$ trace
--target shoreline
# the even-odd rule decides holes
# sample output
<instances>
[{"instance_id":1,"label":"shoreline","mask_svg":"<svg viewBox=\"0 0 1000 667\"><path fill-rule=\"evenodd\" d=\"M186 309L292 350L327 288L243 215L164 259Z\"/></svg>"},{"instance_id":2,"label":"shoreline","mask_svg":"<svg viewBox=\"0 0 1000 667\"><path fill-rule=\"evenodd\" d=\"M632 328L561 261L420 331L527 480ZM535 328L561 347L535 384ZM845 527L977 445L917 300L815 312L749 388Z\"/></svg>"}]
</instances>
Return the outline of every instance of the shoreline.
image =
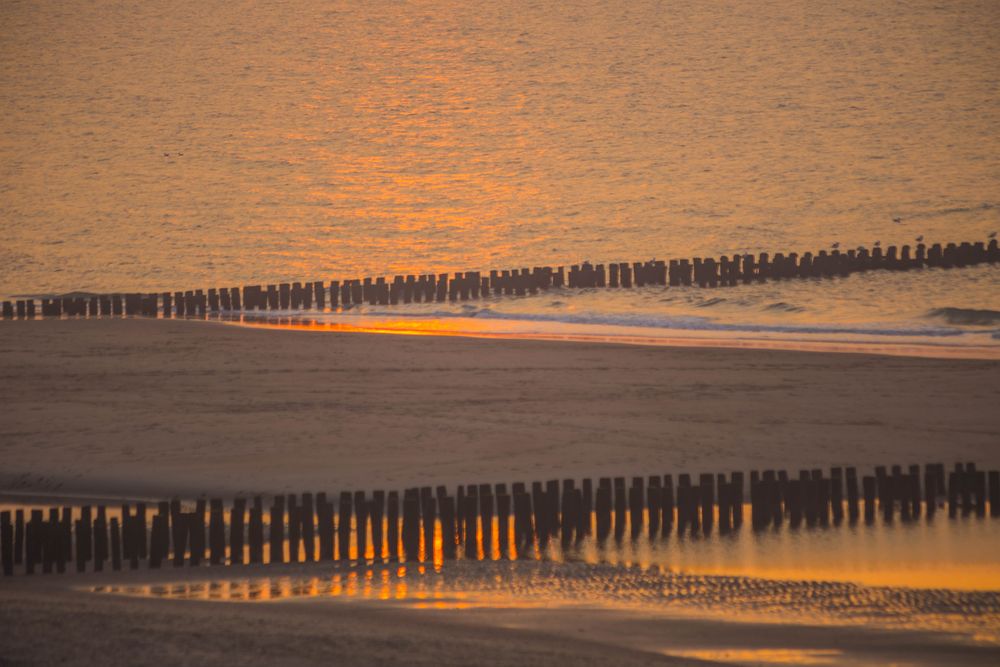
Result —
<instances>
[{"instance_id":1,"label":"shoreline","mask_svg":"<svg viewBox=\"0 0 1000 667\"><path fill-rule=\"evenodd\" d=\"M501 340L524 340L660 347L763 350L913 357L945 359L1000 360L1000 345L959 345L936 342L931 336L885 336L844 334L839 340L828 333L788 333L708 330L662 329L608 325L571 324L554 322L488 320L489 326L474 318L418 319L358 316L360 323L332 322L306 314L286 317L246 316L205 321L234 326L300 331L384 335L409 335Z\"/></svg>"},{"instance_id":2,"label":"shoreline","mask_svg":"<svg viewBox=\"0 0 1000 667\"><path fill-rule=\"evenodd\" d=\"M198 321L124 320L39 321L27 326L0 326L0 401L8 407L0 428L3 456L0 489L19 493L142 496L298 492L311 488L401 488L405 486L636 474L650 469L665 473L881 465L970 460L991 468L1000 464L1000 414L1000 362L792 351L669 347L429 336L366 336L210 325Z\"/></svg>"}]
</instances>

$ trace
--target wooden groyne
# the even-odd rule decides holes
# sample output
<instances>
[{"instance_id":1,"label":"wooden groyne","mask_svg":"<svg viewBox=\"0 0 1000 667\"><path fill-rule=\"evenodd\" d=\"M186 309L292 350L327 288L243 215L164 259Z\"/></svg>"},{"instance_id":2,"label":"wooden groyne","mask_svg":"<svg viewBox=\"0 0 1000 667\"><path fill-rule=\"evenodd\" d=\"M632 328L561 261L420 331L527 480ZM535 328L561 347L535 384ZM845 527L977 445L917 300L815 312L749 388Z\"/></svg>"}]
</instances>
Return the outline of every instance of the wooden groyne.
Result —
<instances>
[{"instance_id":1,"label":"wooden groyne","mask_svg":"<svg viewBox=\"0 0 1000 667\"><path fill-rule=\"evenodd\" d=\"M1000 472L979 470L973 463L956 463L951 471L938 464L880 467L861 477L853 466L797 471L774 470L693 475L671 474L574 480L459 485L452 494L446 486L409 488L402 491L311 493L235 499L227 505L219 498L182 503L176 498L154 504L123 504L115 517L105 506L25 508L0 512L0 558L4 575L54 573L209 565L213 566L322 561L422 562L430 560L547 558L553 549L572 550L587 538L609 547L626 539L656 541L743 530L745 520L753 531L811 528L966 517L1000 517Z\"/></svg>"},{"instance_id":2,"label":"wooden groyne","mask_svg":"<svg viewBox=\"0 0 1000 667\"><path fill-rule=\"evenodd\" d=\"M335 310L357 304L380 305L473 300L506 295L522 296L556 288L632 289L649 285L714 288L792 279L845 277L854 273L882 270L901 271L934 268L951 269L1000 261L997 239L988 241L908 246L841 251L837 250L799 253L764 253L702 258L599 264L583 263L566 268L562 266L414 275L226 287L167 292L54 297L41 299L37 308L34 298L2 302L3 319L33 319L39 315L46 317L205 317L208 313L293 310Z\"/></svg>"}]
</instances>

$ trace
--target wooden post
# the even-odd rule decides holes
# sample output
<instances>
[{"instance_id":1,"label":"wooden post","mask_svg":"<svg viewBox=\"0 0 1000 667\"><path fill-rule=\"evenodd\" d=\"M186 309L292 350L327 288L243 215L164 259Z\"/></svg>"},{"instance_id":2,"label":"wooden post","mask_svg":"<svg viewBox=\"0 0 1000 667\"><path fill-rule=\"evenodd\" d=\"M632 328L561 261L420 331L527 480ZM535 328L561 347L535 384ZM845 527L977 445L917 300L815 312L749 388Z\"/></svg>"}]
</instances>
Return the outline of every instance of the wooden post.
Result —
<instances>
[{"instance_id":1,"label":"wooden post","mask_svg":"<svg viewBox=\"0 0 1000 667\"><path fill-rule=\"evenodd\" d=\"M580 513L580 531L581 535L586 536L591 534L592 530L593 492L591 479L585 478L582 482L581 502Z\"/></svg>"},{"instance_id":2,"label":"wooden post","mask_svg":"<svg viewBox=\"0 0 1000 667\"><path fill-rule=\"evenodd\" d=\"M628 496L629 515L630 533L633 540L637 539L642 532L643 524L644 491L643 482L641 477L633 478L632 485L629 489Z\"/></svg>"},{"instance_id":3,"label":"wooden post","mask_svg":"<svg viewBox=\"0 0 1000 667\"><path fill-rule=\"evenodd\" d=\"M434 534L437 515L437 510L435 498L429 493L425 493L420 497L423 544L423 559L428 562L433 562L434 540Z\"/></svg>"},{"instance_id":4,"label":"wooden post","mask_svg":"<svg viewBox=\"0 0 1000 667\"><path fill-rule=\"evenodd\" d=\"M785 500L785 508L788 514L790 528L798 528L802 521L804 513L804 487L801 479L790 479L787 484L787 490Z\"/></svg>"},{"instance_id":5,"label":"wooden post","mask_svg":"<svg viewBox=\"0 0 1000 667\"><path fill-rule=\"evenodd\" d=\"M623 477L616 477L613 479L614 499L614 536L616 541L620 541L623 538L626 524L627 500L624 479Z\"/></svg>"},{"instance_id":6,"label":"wooden post","mask_svg":"<svg viewBox=\"0 0 1000 667\"><path fill-rule=\"evenodd\" d=\"M120 571L122 566L121 545L121 540L119 520L116 518L111 518L110 523L110 544L112 569L115 571Z\"/></svg>"},{"instance_id":7,"label":"wooden post","mask_svg":"<svg viewBox=\"0 0 1000 667\"><path fill-rule=\"evenodd\" d=\"M329 289L330 303L330 308L332 311L337 309L339 304L339 298L341 294L340 281L331 281Z\"/></svg>"},{"instance_id":8,"label":"wooden post","mask_svg":"<svg viewBox=\"0 0 1000 667\"><path fill-rule=\"evenodd\" d=\"M319 543L319 552L318 559L322 561L334 560L334 550L333 528L334 524L333 517L333 505L327 501L327 497L325 492L320 492L316 494L315 506L316 516L316 531Z\"/></svg>"},{"instance_id":9,"label":"wooden post","mask_svg":"<svg viewBox=\"0 0 1000 667\"><path fill-rule=\"evenodd\" d=\"M665 475L660 497L661 505L661 516L662 536L667 537L671 532L674 522L674 512L675 502L672 475L667 474Z\"/></svg>"},{"instance_id":10,"label":"wooden post","mask_svg":"<svg viewBox=\"0 0 1000 667\"><path fill-rule=\"evenodd\" d=\"M909 467L909 472L907 478L907 497L910 507L910 514L913 519L919 519L921 512L921 502L920 469L919 465L911 464Z\"/></svg>"},{"instance_id":11,"label":"wooden post","mask_svg":"<svg viewBox=\"0 0 1000 667\"><path fill-rule=\"evenodd\" d=\"M97 511L93 526L94 556L94 572L103 571L103 566L109 555L108 540L108 530L106 514L106 509L103 505L97 507Z\"/></svg>"},{"instance_id":12,"label":"wooden post","mask_svg":"<svg viewBox=\"0 0 1000 667\"><path fill-rule=\"evenodd\" d=\"M701 517L701 521L702 529L705 534L709 534L714 524L714 509L715 503L714 476L711 474L700 474L699 478Z\"/></svg>"},{"instance_id":13,"label":"wooden post","mask_svg":"<svg viewBox=\"0 0 1000 667\"><path fill-rule=\"evenodd\" d=\"M489 485L481 485L479 495L479 508L481 520L482 544L484 559L491 560L493 551L493 529L494 499Z\"/></svg>"},{"instance_id":14,"label":"wooden post","mask_svg":"<svg viewBox=\"0 0 1000 667\"><path fill-rule=\"evenodd\" d=\"M449 286L448 273L440 273L437 278L437 290L435 297L436 302L444 302L448 294Z\"/></svg>"},{"instance_id":15,"label":"wooden post","mask_svg":"<svg viewBox=\"0 0 1000 667\"><path fill-rule=\"evenodd\" d=\"M977 517L985 517L986 513L986 472L981 470L973 471L973 481L976 499L975 510Z\"/></svg>"},{"instance_id":16,"label":"wooden post","mask_svg":"<svg viewBox=\"0 0 1000 667\"><path fill-rule=\"evenodd\" d=\"M387 500L386 514L387 524L386 538L388 545L388 557L391 563L399 560L399 503L398 494L395 490L388 493Z\"/></svg>"},{"instance_id":17,"label":"wooden post","mask_svg":"<svg viewBox=\"0 0 1000 667\"><path fill-rule=\"evenodd\" d=\"M513 489L514 495L515 545L517 558L525 558L532 548L534 531L532 524L532 516L531 497L522 488L518 489L516 485Z\"/></svg>"},{"instance_id":18,"label":"wooden post","mask_svg":"<svg viewBox=\"0 0 1000 667\"><path fill-rule=\"evenodd\" d=\"M601 484L597 489L595 501L596 517L596 525L597 539L599 544L603 544L606 540L611 530L611 511L612 507L611 496L611 489L610 484Z\"/></svg>"},{"instance_id":19,"label":"wooden post","mask_svg":"<svg viewBox=\"0 0 1000 667\"><path fill-rule=\"evenodd\" d=\"M75 522L76 542L76 564L78 572L84 572L87 562L91 560L92 556L92 532L91 509L90 505L81 507L81 518Z\"/></svg>"},{"instance_id":20,"label":"wooden post","mask_svg":"<svg viewBox=\"0 0 1000 667\"><path fill-rule=\"evenodd\" d=\"M632 270L628 263L619 263L619 271L621 286L623 288L632 288Z\"/></svg>"},{"instance_id":21,"label":"wooden post","mask_svg":"<svg viewBox=\"0 0 1000 667\"><path fill-rule=\"evenodd\" d=\"M1000 471L992 470L988 472L990 516L994 518L1000 516Z\"/></svg>"},{"instance_id":22,"label":"wooden post","mask_svg":"<svg viewBox=\"0 0 1000 667\"><path fill-rule=\"evenodd\" d=\"M442 541L442 555L445 560L454 560L456 557L456 546L455 499L446 495L438 497L438 502L440 506L440 510Z\"/></svg>"},{"instance_id":23,"label":"wooden post","mask_svg":"<svg viewBox=\"0 0 1000 667\"><path fill-rule=\"evenodd\" d=\"M955 518L957 514L960 488L961 484L961 476L959 472L955 471L949 473L948 478L947 490L948 500L948 512L949 518Z\"/></svg>"},{"instance_id":24,"label":"wooden post","mask_svg":"<svg viewBox=\"0 0 1000 667\"><path fill-rule=\"evenodd\" d=\"M372 499L368 505L368 515L370 519L371 527L374 563L378 563L382 562L384 551L383 522L385 501L385 493L381 490L377 490L372 492Z\"/></svg>"},{"instance_id":25,"label":"wooden post","mask_svg":"<svg viewBox=\"0 0 1000 667\"><path fill-rule=\"evenodd\" d=\"M173 563L174 567L179 567L183 565L187 546L188 533L186 520L180 509L180 502L177 498L170 502L170 519L173 543ZM125 536L127 528L124 523L124 517L123 515L122 532Z\"/></svg>"},{"instance_id":26,"label":"wooden post","mask_svg":"<svg viewBox=\"0 0 1000 667\"><path fill-rule=\"evenodd\" d=\"M158 504L158 521L155 515L154 518L150 537L149 558L151 566L154 559L160 564L168 558L170 549L170 502L161 500Z\"/></svg>"},{"instance_id":27,"label":"wooden post","mask_svg":"<svg viewBox=\"0 0 1000 667\"><path fill-rule=\"evenodd\" d=\"M352 529L351 524L353 512L352 505L352 496L350 492L345 491L340 493L339 500L337 529L338 545L338 556L339 560L344 561L350 560L350 538Z\"/></svg>"},{"instance_id":28,"label":"wooden post","mask_svg":"<svg viewBox=\"0 0 1000 667\"><path fill-rule=\"evenodd\" d=\"M284 543L285 499L283 495L273 497L270 512L269 553L269 562L272 564L285 562L284 553Z\"/></svg>"},{"instance_id":29,"label":"wooden post","mask_svg":"<svg viewBox=\"0 0 1000 667\"><path fill-rule=\"evenodd\" d=\"M661 514L661 485L659 476L650 476L648 481L647 494L648 537L651 541L660 534Z\"/></svg>"},{"instance_id":30,"label":"wooden post","mask_svg":"<svg viewBox=\"0 0 1000 667\"><path fill-rule=\"evenodd\" d=\"M500 559L506 560L510 558L510 540L509 536L511 503L511 497L505 492L501 492L496 497L498 524L498 546ZM447 535L444 531L443 524L443 511L442 513L442 522L443 542L447 539Z\"/></svg>"},{"instance_id":31,"label":"wooden post","mask_svg":"<svg viewBox=\"0 0 1000 667\"><path fill-rule=\"evenodd\" d=\"M25 534L24 509L17 509L14 513L15 518L14 523L14 565L21 565L24 559L25 539Z\"/></svg>"},{"instance_id":32,"label":"wooden post","mask_svg":"<svg viewBox=\"0 0 1000 667\"><path fill-rule=\"evenodd\" d=\"M543 490L540 482L532 482L532 505L534 529L540 552L544 553L546 551L551 531L549 524L550 514L547 494Z\"/></svg>"},{"instance_id":33,"label":"wooden post","mask_svg":"<svg viewBox=\"0 0 1000 667\"><path fill-rule=\"evenodd\" d=\"M765 511L762 482L755 474L751 479L750 486L751 508L751 525L754 530L759 530L765 527L771 516Z\"/></svg>"},{"instance_id":34,"label":"wooden post","mask_svg":"<svg viewBox=\"0 0 1000 667\"><path fill-rule=\"evenodd\" d=\"M731 500L733 511L733 527L738 528L742 525L744 513L743 507L744 493L744 476L742 472L733 472L730 474Z\"/></svg>"},{"instance_id":35,"label":"wooden post","mask_svg":"<svg viewBox=\"0 0 1000 667\"><path fill-rule=\"evenodd\" d=\"M224 510L222 500L214 497L210 502L209 535L210 565L222 565L225 561L225 551L226 547L225 540Z\"/></svg>"},{"instance_id":36,"label":"wooden post","mask_svg":"<svg viewBox=\"0 0 1000 667\"><path fill-rule=\"evenodd\" d=\"M310 492L306 492L302 494L300 512L301 534L305 562L314 562L316 558L315 523L315 516L313 496Z\"/></svg>"},{"instance_id":37,"label":"wooden post","mask_svg":"<svg viewBox=\"0 0 1000 667\"><path fill-rule=\"evenodd\" d=\"M471 560L476 560L478 556L477 528L478 528L477 503L477 496L469 495L463 499L464 509L463 513L464 515L465 533L464 538L464 554L466 559Z\"/></svg>"},{"instance_id":38,"label":"wooden post","mask_svg":"<svg viewBox=\"0 0 1000 667\"><path fill-rule=\"evenodd\" d=\"M165 528L166 515L162 514L158 514L153 517L152 522L152 533L149 558L149 565L150 569L158 569L162 566L162 562L166 551L161 543L160 539L162 532Z\"/></svg>"},{"instance_id":39,"label":"wooden post","mask_svg":"<svg viewBox=\"0 0 1000 667\"><path fill-rule=\"evenodd\" d=\"M936 512L937 508L938 477L934 464L927 464L924 469L924 503L926 515L928 519L932 518Z\"/></svg>"},{"instance_id":40,"label":"wooden post","mask_svg":"<svg viewBox=\"0 0 1000 667\"><path fill-rule=\"evenodd\" d=\"M774 496L772 500L772 510L773 514L772 519L776 525L780 525L784 522L785 516L788 511L789 488L790 480L786 470L782 469L777 472L777 484L774 491Z\"/></svg>"},{"instance_id":41,"label":"wooden post","mask_svg":"<svg viewBox=\"0 0 1000 667\"><path fill-rule=\"evenodd\" d=\"M34 574L36 565L41 561L41 549L40 542L42 538L42 514L40 510L31 510L30 519L26 525L25 566L25 573L29 575Z\"/></svg>"},{"instance_id":42,"label":"wooden post","mask_svg":"<svg viewBox=\"0 0 1000 667\"><path fill-rule=\"evenodd\" d=\"M831 467L830 490L830 500L834 523L839 525L843 519L843 468L839 467Z\"/></svg>"},{"instance_id":43,"label":"wooden post","mask_svg":"<svg viewBox=\"0 0 1000 667\"><path fill-rule=\"evenodd\" d=\"M567 550L573 542L578 519L574 505L575 499L575 491L572 480L565 480L563 485L560 505L562 509L560 517L560 540L563 551Z\"/></svg>"},{"instance_id":44,"label":"wooden post","mask_svg":"<svg viewBox=\"0 0 1000 667\"><path fill-rule=\"evenodd\" d=\"M418 495L411 489L404 494L403 505L403 526L402 530L403 544L403 556L406 562L419 562L420 528L420 508Z\"/></svg>"},{"instance_id":45,"label":"wooden post","mask_svg":"<svg viewBox=\"0 0 1000 667\"><path fill-rule=\"evenodd\" d=\"M58 573L64 573L66 569L66 562L73 560L73 530L72 507L64 507L62 511L62 516L60 520L58 508L50 508L50 518L54 553L56 558L55 565ZM106 543L103 553L107 553Z\"/></svg>"},{"instance_id":46,"label":"wooden post","mask_svg":"<svg viewBox=\"0 0 1000 667\"><path fill-rule=\"evenodd\" d=\"M255 496L249 514L248 537L249 548L248 559L249 563L254 564L258 564L263 563L263 546L264 542L263 537L264 533L263 524L263 505L261 496Z\"/></svg>"},{"instance_id":47,"label":"wooden post","mask_svg":"<svg viewBox=\"0 0 1000 667\"><path fill-rule=\"evenodd\" d=\"M802 489L802 496L803 508L806 522L809 527L814 526L820 519L820 502L819 475L811 475L810 470L800 470L799 475L799 479Z\"/></svg>"},{"instance_id":48,"label":"wooden post","mask_svg":"<svg viewBox=\"0 0 1000 667\"><path fill-rule=\"evenodd\" d=\"M190 565L197 566L206 556L206 519L205 519L207 504L205 499L198 499L196 502L196 510L189 516L191 556Z\"/></svg>"},{"instance_id":49,"label":"wooden post","mask_svg":"<svg viewBox=\"0 0 1000 667\"><path fill-rule=\"evenodd\" d=\"M242 564L244 561L244 525L246 509L246 501L242 498L235 498L230 513L230 521L229 560L230 564Z\"/></svg>"},{"instance_id":50,"label":"wooden post","mask_svg":"<svg viewBox=\"0 0 1000 667\"><path fill-rule=\"evenodd\" d=\"M858 503L859 499L858 492L856 468L847 466L846 471L847 499L849 521L854 524L859 518L859 510Z\"/></svg>"},{"instance_id":51,"label":"wooden post","mask_svg":"<svg viewBox=\"0 0 1000 667\"><path fill-rule=\"evenodd\" d=\"M548 480L546 483L546 505L549 513L547 524L550 536L554 536L558 533L560 525L560 507L559 480Z\"/></svg>"},{"instance_id":52,"label":"wooden post","mask_svg":"<svg viewBox=\"0 0 1000 667\"><path fill-rule=\"evenodd\" d=\"M0 561L2 561L2 567L4 576L12 576L14 565L14 534L10 511L2 511L0 514Z\"/></svg>"},{"instance_id":53,"label":"wooden post","mask_svg":"<svg viewBox=\"0 0 1000 667\"><path fill-rule=\"evenodd\" d=\"M866 523L870 524L874 522L875 510L876 482L876 477L870 476L863 476L862 481L864 500L864 519Z\"/></svg>"},{"instance_id":54,"label":"wooden post","mask_svg":"<svg viewBox=\"0 0 1000 667\"><path fill-rule=\"evenodd\" d=\"M323 281L316 281L312 284L316 310L321 311L325 310L325 295L326 291Z\"/></svg>"},{"instance_id":55,"label":"wooden post","mask_svg":"<svg viewBox=\"0 0 1000 667\"><path fill-rule=\"evenodd\" d=\"M975 468L973 464L967 464L963 472L961 463L956 465L956 470L959 474L961 480L960 491L962 502L962 510L963 516L970 514L973 508L972 496L974 487L974 478Z\"/></svg>"},{"instance_id":56,"label":"wooden post","mask_svg":"<svg viewBox=\"0 0 1000 667\"><path fill-rule=\"evenodd\" d=\"M354 496L355 532L357 552L357 560L360 562L365 562L368 544L368 505L364 491L355 491Z\"/></svg>"}]
</instances>

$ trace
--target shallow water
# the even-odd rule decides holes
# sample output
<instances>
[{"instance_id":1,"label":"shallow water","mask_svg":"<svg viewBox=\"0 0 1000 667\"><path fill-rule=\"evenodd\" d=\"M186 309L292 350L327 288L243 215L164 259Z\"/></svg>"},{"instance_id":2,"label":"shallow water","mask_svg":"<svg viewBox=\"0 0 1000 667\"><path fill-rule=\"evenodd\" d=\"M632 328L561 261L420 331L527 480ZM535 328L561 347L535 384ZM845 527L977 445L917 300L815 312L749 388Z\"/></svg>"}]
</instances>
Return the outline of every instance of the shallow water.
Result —
<instances>
[{"instance_id":1,"label":"shallow water","mask_svg":"<svg viewBox=\"0 0 1000 667\"><path fill-rule=\"evenodd\" d=\"M919 235L930 241L981 240L1000 228L1000 107L994 103L1000 79L1000 10L995 2L846 2L824 7L804 1L743 3L579 1L554 5L523 0L473 5L447 0L349 5L312 1L237 8L221 2L134 3L10 1L0 11L5 38L0 41L0 293L7 295L83 291L145 291L380 275L728 254L913 243ZM961 331L995 339L1000 300L996 267L962 272L913 272L730 290L679 290L613 299L586 295L509 302L475 316L638 326L734 327L741 335L759 326L870 329L886 339L899 330L921 329L952 342ZM993 311L977 321L970 310Z\"/></svg>"}]
</instances>

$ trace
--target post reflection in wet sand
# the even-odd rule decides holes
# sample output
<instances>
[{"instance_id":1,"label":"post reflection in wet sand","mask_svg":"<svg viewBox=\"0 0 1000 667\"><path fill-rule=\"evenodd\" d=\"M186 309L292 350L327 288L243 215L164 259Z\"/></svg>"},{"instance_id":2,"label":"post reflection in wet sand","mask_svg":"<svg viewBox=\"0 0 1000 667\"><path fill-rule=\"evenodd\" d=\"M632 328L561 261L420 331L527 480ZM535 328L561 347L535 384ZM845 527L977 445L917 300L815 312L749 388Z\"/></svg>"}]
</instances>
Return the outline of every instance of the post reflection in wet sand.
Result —
<instances>
[{"instance_id":1,"label":"post reflection in wet sand","mask_svg":"<svg viewBox=\"0 0 1000 667\"><path fill-rule=\"evenodd\" d=\"M748 577L677 574L662 566L643 567L623 565L526 561L472 563L459 561L438 566L357 564L350 566L321 566L311 569L293 568L283 574L180 583L105 584L89 590L100 593L178 600L246 602L335 599L345 601L388 602L425 610L591 608L641 612L655 617L676 614L722 617L730 621L827 624L927 630L958 633L987 644L1000 644L1000 593L935 589L917 590L822 581L762 579Z\"/></svg>"}]
</instances>

